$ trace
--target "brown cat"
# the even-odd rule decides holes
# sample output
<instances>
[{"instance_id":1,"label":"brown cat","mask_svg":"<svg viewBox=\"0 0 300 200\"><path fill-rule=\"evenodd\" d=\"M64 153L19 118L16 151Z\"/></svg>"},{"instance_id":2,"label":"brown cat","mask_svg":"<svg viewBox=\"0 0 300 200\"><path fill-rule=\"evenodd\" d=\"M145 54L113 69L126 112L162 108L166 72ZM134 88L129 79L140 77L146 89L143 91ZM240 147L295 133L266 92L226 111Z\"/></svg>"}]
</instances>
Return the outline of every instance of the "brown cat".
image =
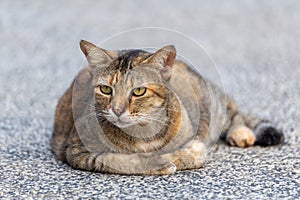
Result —
<instances>
[{"instance_id":1,"label":"brown cat","mask_svg":"<svg viewBox=\"0 0 300 200\"><path fill-rule=\"evenodd\" d=\"M138 50L110 51L102 49L86 41L81 41L80 46L89 63L88 67L80 71L75 80L59 101L56 110L52 144L53 150L57 157L77 169L124 174L170 174L180 170L199 168L203 166L209 145L216 142L220 137L225 139L229 145L241 147L251 146L256 144L261 146L276 145L283 141L284 135L273 125L267 121L239 112L237 106L233 100L208 81L203 78L185 63L175 59L176 53L174 46L167 46L153 53Z\"/></svg>"}]
</instances>

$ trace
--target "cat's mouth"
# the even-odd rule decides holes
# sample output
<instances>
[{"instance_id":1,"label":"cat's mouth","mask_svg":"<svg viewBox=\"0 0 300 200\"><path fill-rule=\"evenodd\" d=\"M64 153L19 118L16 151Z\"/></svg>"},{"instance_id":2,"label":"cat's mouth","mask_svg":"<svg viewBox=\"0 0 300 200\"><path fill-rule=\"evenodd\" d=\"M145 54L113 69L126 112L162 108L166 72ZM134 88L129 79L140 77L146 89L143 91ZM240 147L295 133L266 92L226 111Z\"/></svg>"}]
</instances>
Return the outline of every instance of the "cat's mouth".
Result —
<instances>
[{"instance_id":1,"label":"cat's mouth","mask_svg":"<svg viewBox=\"0 0 300 200\"><path fill-rule=\"evenodd\" d=\"M118 120L114 120L112 123L116 126L120 128L125 128L133 125L133 123L126 122L121 120L122 119L116 119Z\"/></svg>"},{"instance_id":2,"label":"cat's mouth","mask_svg":"<svg viewBox=\"0 0 300 200\"><path fill-rule=\"evenodd\" d=\"M120 128L126 128L132 126L137 125L141 127L144 127L148 124L144 122L145 123L140 122L140 123L131 122L127 122L120 119L116 119L118 120L111 121L114 125Z\"/></svg>"}]
</instances>

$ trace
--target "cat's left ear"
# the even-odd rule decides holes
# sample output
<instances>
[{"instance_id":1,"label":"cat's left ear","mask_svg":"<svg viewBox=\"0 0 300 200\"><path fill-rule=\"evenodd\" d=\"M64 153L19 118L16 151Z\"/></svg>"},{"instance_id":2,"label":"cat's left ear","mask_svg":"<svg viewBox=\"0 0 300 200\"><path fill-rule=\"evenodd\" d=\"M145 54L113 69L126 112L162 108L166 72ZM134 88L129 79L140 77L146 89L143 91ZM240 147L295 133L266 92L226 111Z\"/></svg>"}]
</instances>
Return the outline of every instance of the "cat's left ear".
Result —
<instances>
[{"instance_id":1,"label":"cat's left ear","mask_svg":"<svg viewBox=\"0 0 300 200\"><path fill-rule=\"evenodd\" d=\"M162 71L161 72L162 77L166 80L167 80L170 78L171 74L171 70L173 65L175 61L176 55L176 50L174 46L173 45L169 45L162 48L157 51L151 56L147 60L148 63L156 63L160 64L164 67Z\"/></svg>"},{"instance_id":2,"label":"cat's left ear","mask_svg":"<svg viewBox=\"0 0 300 200\"><path fill-rule=\"evenodd\" d=\"M83 40L81 40L80 43L80 47L83 53L86 57L88 62L91 66L95 66L98 64L108 64L112 62L114 56L117 56L117 52L110 51L102 49L91 43L87 41Z\"/></svg>"}]
</instances>

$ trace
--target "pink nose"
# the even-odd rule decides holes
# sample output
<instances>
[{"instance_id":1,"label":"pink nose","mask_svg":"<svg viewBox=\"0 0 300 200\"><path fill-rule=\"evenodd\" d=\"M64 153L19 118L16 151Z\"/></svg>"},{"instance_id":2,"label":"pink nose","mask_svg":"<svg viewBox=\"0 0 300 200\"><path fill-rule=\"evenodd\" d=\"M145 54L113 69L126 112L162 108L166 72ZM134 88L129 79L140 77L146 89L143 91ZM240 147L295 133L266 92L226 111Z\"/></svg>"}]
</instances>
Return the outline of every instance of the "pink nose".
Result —
<instances>
[{"instance_id":1,"label":"pink nose","mask_svg":"<svg viewBox=\"0 0 300 200\"><path fill-rule=\"evenodd\" d=\"M112 110L119 118L122 114L123 112L124 114L125 110L124 108L117 107L113 107Z\"/></svg>"}]
</instances>

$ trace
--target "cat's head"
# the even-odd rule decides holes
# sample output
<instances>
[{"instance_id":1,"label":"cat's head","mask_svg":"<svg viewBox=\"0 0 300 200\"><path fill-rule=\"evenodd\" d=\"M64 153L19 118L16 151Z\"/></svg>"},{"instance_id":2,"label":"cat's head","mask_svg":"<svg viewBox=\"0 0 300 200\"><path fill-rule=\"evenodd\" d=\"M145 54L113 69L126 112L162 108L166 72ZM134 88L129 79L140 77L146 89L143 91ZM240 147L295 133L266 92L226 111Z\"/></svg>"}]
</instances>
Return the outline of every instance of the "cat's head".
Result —
<instances>
[{"instance_id":1,"label":"cat's head","mask_svg":"<svg viewBox=\"0 0 300 200\"><path fill-rule=\"evenodd\" d=\"M93 78L92 82L94 89L97 111L109 121L120 128L128 127L134 125L144 126L153 122L159 123L163 121L162 117L166 115L165 105L168 100L169 90L166 85L171 75L171 70L175 60L176 52L174 46L167 46L160 49L154 53L151 53L140 50L110 51L102 49L86 41L81 41L80 46L89 63L89 69Z\"/></svg>"}]
</instances>

